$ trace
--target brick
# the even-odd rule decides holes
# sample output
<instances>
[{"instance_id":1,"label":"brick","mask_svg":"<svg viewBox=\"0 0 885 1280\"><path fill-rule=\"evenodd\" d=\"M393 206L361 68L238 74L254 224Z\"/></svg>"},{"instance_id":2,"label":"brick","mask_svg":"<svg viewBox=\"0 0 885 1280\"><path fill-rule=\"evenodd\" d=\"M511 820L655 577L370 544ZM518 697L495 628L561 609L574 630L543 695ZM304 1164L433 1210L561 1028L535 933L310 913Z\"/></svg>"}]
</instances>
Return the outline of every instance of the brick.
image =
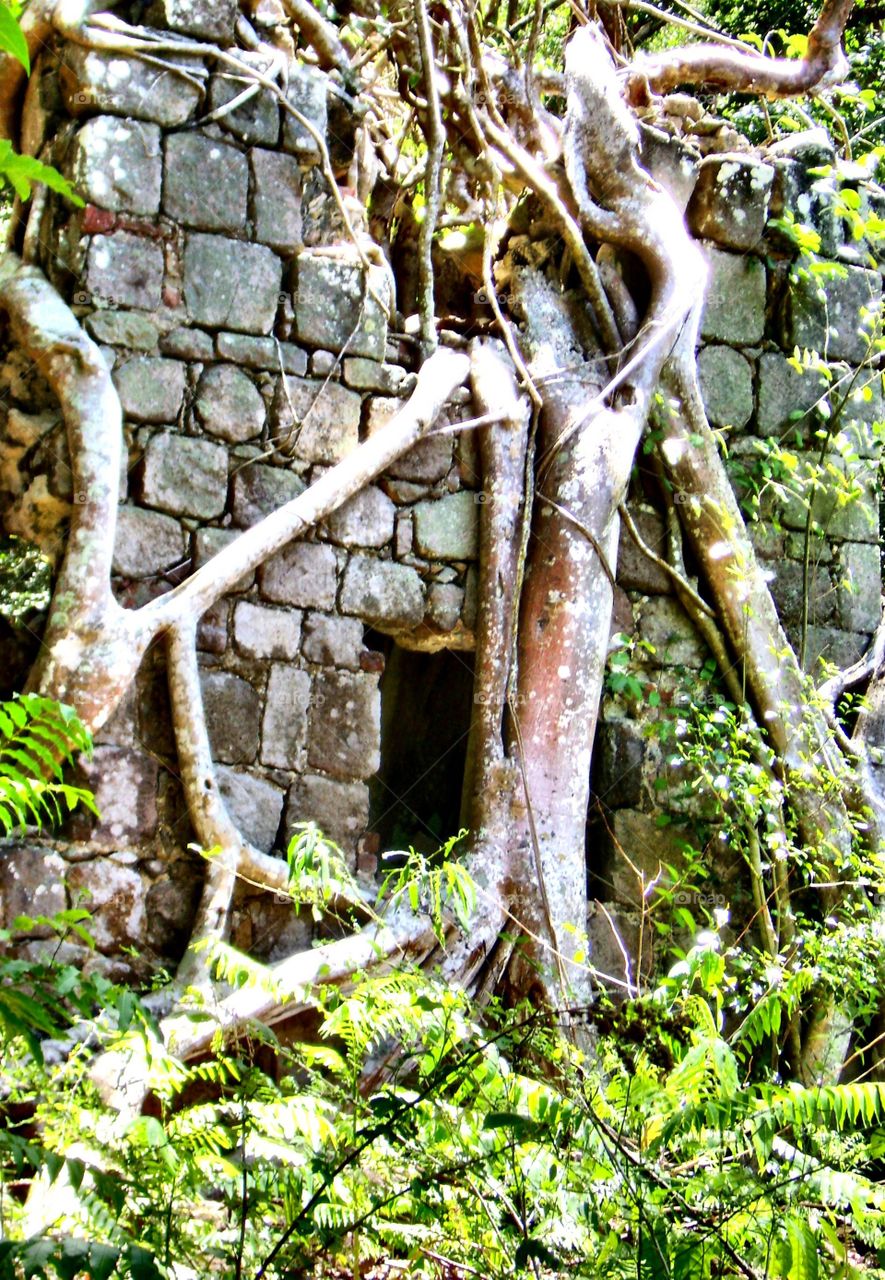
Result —
<instances>
[{"instance_id":1,"label":"brick","mask_svg":"<svg viewBox=\"0 0 885 1280\"><path fill-rule=\"evenodd\" d=\"M184 261L184 295L191 319L199 325L258 334L271 333L280 297L282 266L278 258L267 247L200 233L188 235Z\"/></svg>"},{"instance_id":2,"label":"brick","mask_svg":"<svg viewBox=\"0 0 885 1280\"><path fill-rule=\"evenodd\" d=\"M163 249L156 241L119 231L111 235L94 235L88 250L85 280L87 290L101 299L126 307L134 307L152 311L160 309L164 268Z\"/></svg>"},{"instance_id":3,"label":"brick","mask_svg":"<svg viewBox=\"0 0 885 1280\"><path fill-rule=\"evenodd\" d=\"M248 166L245 156L234 147L199 132L173 134L167 137L165 147L163 210L166 215L182 225L206 231L237 231L243 228L246 219L248 195Z\"/></svg>"},{"instance_id":4,"label":"brick","mask_svg":"<svg viewBox=\"0 0 885 1280\"><path fill-rule=\"evenodd\" d=\"M176 435L170 432L160 432L151 439L145 453L140 495L145 504L173 514L209 519L222 515L226 506L228 465L227 452L223 446L208 441Z\"/></svg>"},{"instance_id":5,"label":"brick","mask_svg":"<svg viewBox=\"0 0 885 1280\"><path fill-rule=\"evenodd\" d=\"M308 673L288 665L274 664L270 671L262 728L261 760L264 764L284 769L297 768L307 740L308 721L307 717L311 683Z\"/></svg>"},{"instance_id":6,"label":"brick","mask_svg":"<svg viewBox=\"0 0 885 1280\"><path fill-rule=\"evenodd\" d=\"M329 546L307 543L292 543L264 563L259 570L260 593L270 601L290 604L303 608L333 609L335 605L337 581L337 563L334 550Z\"/></svg>"}]
</instances>

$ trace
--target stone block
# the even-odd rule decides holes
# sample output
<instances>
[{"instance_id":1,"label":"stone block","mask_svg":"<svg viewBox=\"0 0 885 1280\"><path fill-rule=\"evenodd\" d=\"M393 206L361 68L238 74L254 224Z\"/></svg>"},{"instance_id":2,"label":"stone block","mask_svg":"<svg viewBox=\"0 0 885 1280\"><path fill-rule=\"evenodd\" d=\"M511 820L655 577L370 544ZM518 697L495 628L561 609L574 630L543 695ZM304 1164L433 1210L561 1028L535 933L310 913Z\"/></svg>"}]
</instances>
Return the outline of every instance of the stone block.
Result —
<instances>
[{"instance_id":1,"label":"stone block","mask_svg":"<svg viewBox=\"0 0 885 1280\"><path fill-rule=\"evenodd\" d=\"M234 523L242 528L250 527L303 492L305 485L299 476L285 469L258 463L250 463L234 472L232 483L232 512Z\"/></svg>"},{"instance_id":2,"label":"stone block","mask_svg":"<svg viewBox=\"0 0 885 1280\"><path fill-rule=\"evenodd\" d=\"M295 285L293 296L297 340L309 346L318 347L338 353L346 349L349 356L365 356L378 361L384 360L387 336L387 316L368 291L364 268L358 260L326 256L306 249L295 261ZM385 301L390 297L387 273L381 268L373 267L369 273L368 283L377 295ZM329 298L335 298L335 307L329 305Z\"/></svg>"},{"instance_id":3,"label":"stone block","mask_svg":"<svg viewBox=\"0 0 885 1280\"><path fill-rule=\"evenodd\" d=\"M264 778L223 765L216 768L219 790L232 819L245 839L256 848L265 853L270 852L276 843L283 809L284 791Z\"/></svg>"},{"instance_id":4,"label":"stone block","mask_svg":"<svg viewBox=\"0 0 885 1280\"><path fill-rule=\"evenodd\" d=\"M285 389L281 379L277 385L271 409L271 428L274 439L281 442L292 441L291 448L297 457L312 462L333 464L341 460L358 447L361 401L357 394L335 382L323 383L317 381L289 378Z\"/></svg>"},{"instance_id":5,"label":"stone block","mask_svg":"<svg viewBox=\"0 0 885 1280\"><path fill-rule=\"evenodd\" d=\"M423 483L432 483L446 477L452 465L453 449L453 437L449 435L431 435L422 440L393 464L385 474L407 481ZM382 429L403 406L403 400L391 397L373 396L366 401L365 416L366 436L370 437Z\"/></svg>"},{"instance_id":6,"label":"stone block","mask_svg":"<svg viewBox=\"0 0 885 1280\"><path fill-rule=\"evenodd\" d=\"M114 53L88 49L72 42L66 42L61 57L59 80L66 109L74 116L93 115L96 111L155 123L165 128L183 125L192 118L202 97L201 88L174 71L152 65L137 58L127 58ZM164 60L188 72L201 71L203 66L197 59L165 53Z\"/></svg>"},{"instance_id":7,"label":"stone block","mask_svg":"<svg viewBox=\"0 0 885 1280\"><path fill-rule=\"evenodd\" d=\"M769 587L780 616L786 628L800 627L803 609L803 567L801 562L784 559L768 561L766 568ZM808 592L808 617L811 624L821 626L837 623L837 596L829 574L824 566L812 566L809 571Z\"/></svg>"},{"instance_id":8,"label":"stone block","mask_svg":"<svg viewBox=\"0 0 885 1280\"><path fill-rule=\"evenodd\" d=\"M674 200L681 212L685 211L691 197L697 178L698 163L696 155L678 138L664 136L653 130L645 130L641 136L642 165Z\"/></svg>"},{"instance_id":9,"label":"stone block","mask_svg":"<svg viewBox=\"0 0 885 1280\"><path fill-rule=\"evenodd\" d=\"M410 390L415 380L415 376L396 364L385 364L359 356L352 357L348 356L343 361L344 382L355 389L379 392L388 395L404 394Z\"/></svg>"},{"instance_id":10,"label":"stone block","mask_svg":"<svg viewBox=\"0 0 885 1280\"><path fill-rule=\"evenodd\" d=\"M202 330L182 327L172 330L160 339L160 349L164 354L188 360L203 362L213 360L215 349L212 336Z\"/></svg>"},{"instance_id":11,"label":"stone block","mask_svg":"<svg viewBox=\"0 0 885 1280\"><path fill-rule=\"evenodd\" d=\"M435 500L418 503L413 510L415 544L419 553L431 559L456 560L474 559L478 553L479 509L475 493L464 491Z\"/></svg>"},{"instance_id":12,"label":"stone block","mask_svg":"<svg viewBox=\"0 0 885 1280\"><path fill-rule=\"evenodd\" d=\"M194 571L199 569L227 547L237 540L240 532L224 528L203 528L196 531L193 540L194 549L193 560ZM235 593L249 590L254 582L254 573L245 575L237 581L232 589Z\"/></svg>"},{"instance_id":13,"label":"stone block","mask_svg":"<svg viewBox=\"0 0 885 1280\"><path fill-rule=\"evenodd\" d=\"M287 92L287 100L298 113L311 124L320 137L325 138L327 131L327 91L325 75L317 69L292 60L289 65L289 82ZM288 111L283 111L283 148L303 161L318 160L320 156L320 149L314 136L299 119Z\"/></svg>"},{"instance_id":14,"label":"stone block","mask_svg":"<svg viewBox=\"0 0 885 1280\"><path fill-rule=\"evenodd\" d=\"M640 806L643 794L643 766L647 751L647 740L639 723L630 719L612 716L604 720L601 729L593 787L594 796L607 810Z\"/></svg>"},{"instance_id":15,"label":"stone block","mask_svg":"<svg viewBox=\"0 0 885 1280\"><path fill-rule=\"evenodd\" d=\"M96 821L83 811L76 814L72 821L74 838L88 838L89 842L103 849L118 849L127 843L149 841L155 833L158 821L157 803L158 765L155 758L143 751L107 745L96 747L91 760L81 759L77 766L83 785L92 791L101 817Z\"/></svg>"},{"instance_id":16,"label":"stone block","mask_svg":"<svg viewBox=\"0 0 885 1280\"><path fill-rule=\"evenodd\" d=\"M426 621L441 632L449 632L456 627L460 619L464 601L464 589L454 584L433 583L429 588L427 594Z\"/></svg>"},{"instance_id":17,"label":"stone block","mask_svg":"<svg viewBox=\"0 0 885 1280\"><path fill-rule=\"evenodd\" d=\"M843 670L859 660L868 648L870 637L868 633L848 632L830 627L809 626L807 632L806 657L804 667L811 674L818 675L821 660Z\"/></svg>"},{"instance_id":18,"label":"stone block","mask_svg":"<svg viewBox=\"0 0 885 1280\"><path fill-rule=\"evenodd\" d=\"M885 404L883 400L883 382L881 373L865 370L850 391L841 415L840 424L861 457L880 457L881 445L877 433L877 425L885 419ZM843 367L840 371L848 375L848 370ZM837 394L836 399L840 401L841 395Z\"/></svg>"},{"instance_id":19,"label":"stone block","mask_svg":"<svg viewBox=\"0 0 885 1280\"><path fill-rule=\"evenodd\" d=\"M264 598L277 603L293 604L297 607L331 610L335 607L337 584L337 562L334 549L326 545L306 543L292 543L263 564L259 570L259 586Z\"/></svg>"},{"instance_id":20,"label":"stone block","mask_svg":"<svg viewBox=\"0 0 885 1280\"><path fill-rule=\"evenodd\" d=\"M240 231L246 222L249 183L248 166L245 156L236 148L200 132L187 132L168 135L165 144L163 211L168 217L185 226L205 231Z\"/></svg>"},{"instance_id":21,"label":"stone block","mask_svg":"<svg viewBox=\"0 0 885 1280\"><path fill-rule=\"evenodd\" d=\"M290 155L254 148L250 153L253 184L252 189L252 214L255 239L279 251L289 253L300 247L302 242L301 198L301 172L297 160Z\"/></svg>"},{"instance_id":22,"label":"stone block","mask_svg":"<svg viewBox=\"0 0 885 1280\"><path fill-rule=\"evenodd\" d=\"M118 951L122 946L143 945L145 924L144 901L144 887L139 873L133 868L123 865L108 856L80 863L69 869L67 879L72 896L82 895L81 902L91 913L89 928L99 951Z\"/></svg>"},{"instance_id":23,"label":"stone block","mask_svg":"<svg viewBox=\"0 0 885 1280\"><path fill-rule=\"evenodd\" d=\"M162 176L161 132L157 125L103 115L87 121L77 134L70 168L71 178L82 197L89 203L112 211L148 215L157 214L160 204Z\"/></svg>"},{"instance_id":24,"label":"stone block","mask_svg":"<svg viewBox=\"0 0 885 1280\"><path fill-rule=\"evenodd\" d=\"M88 333L99 343L123 347L130 350L153 351L157 346L160 331L149 317L133 312L110 310L95 311L85 322Z\"/></svg>"},{"instance_id":25,"label":"stone block","mask_svg":"<svg viewBox=\"0 0 885 1280\"><path fill-rule=\"evenodd\" d=\"M261 701L257 692L251 683L230 672L210 670L201 672L200 677L206 722L213 760L228 764L248 764L253 762L258 754L260 735Z\"/></svg>"},{"instance_id":26,"label":"stone block","mask_svg":"<svg viewBox=\"0 0 885 1280\"><path fill-rule=\"evenodd\" d=\"M758 258L733 254L710 247L706 253L710 274L701 326L702 337L707 341L728 343L738 345L752 345L759 342L764 334L766 302L766 274L764 266Z\"/></svg>"},{"instance_id":27,"label":"stone block","mask_svg":"<svg viewBox=\"0 0 885 1280\"><path fill-rule=\"evenodd\" d=\"M828 384L821 374L813 370L797 371L784 355L774 352L766 352L760 356L758 364L758 403L756 423L759 435L767 435L779 431L790 424L796 412L806 413L827 391Z\"/></svg>"},{"instance_id":28,"label":"stone block","mask_svg":"<svg viewBox=\"0 0 885 1280\"><path fill-rule=\"evenodd\" d=\"M146 505L177 515L211 519L221 515L226 507L228 461L226 448L211 442L161 431L151 438L146 449L141 484L141 498Z\"/></svg>"},{"instance_id":29,"label":"stone block","mask_svg":"<svg viewBox=\"0 0 885 1280\"><path fill-rule=\"evenodd\" d=\"M659 885L665 888L673 882L666 869L669 865L678 869L683 864L685 843L690 843L690 831L676 824L660 828L652 815L625 808L614 811L611 820L611 860L608 878L614 898L621 903L642 907L644 891L655 877L660 876Z\"/></svg>"},{"instance_id":30,"label":"stone block","mask_svg":"<svg viewBox=\"0 0 885 1280\"><path fill-rule=\"evenodd\" d=\"M854 543L846 542L839 547L836 561L839 623L847 631L871 633L875 631L879 621L882 575L879 546L871 543Z\"/></svg>"},{"instance_id":31,"label":"stone block","mask_svg":"<svg viewBox=\"0 0 885 1280\"><path fill-rule=\"evenodd\" d=\"M184 295L191 319L210 328L222 328L257 334L269 334L272 329L280 297L282 266L275 254L267 247L200 233L188 235L184 258Z\"/></svg>"},{"instance_id":32,"label":"stone block","mask_svg":"<svg viewBox=\"0 0 885 1280\"><path fill-rule=\"evenodd\" d=\"M393 537L396 508L387 496L374 486L367 486L327 518L324 525L330 537L335 541L345 546L380 548L390 541Z\"/></svg>"},{"instance_id":33,"label":"stone block","mask_svg":"<svg viewBox=\"0 0 885 1280\"><path fill-rule=\"evenodd\" d=\"M237 0L154 0L149 17L156 25L193 37L226 45L234 43L235 25L238 14Z\"/></svg>"},{"instance_id":34,"label":"stone block","mask_svg":"<svg viewBox=\"0 0 885 1280\"><path fill-rule=\"evenodd\" d=\"M875 495L874 474L869 463L862 460L846 461L833 453L826 457L826 468L832 469L825 486L816 490L812 498L812 518L829 539L843 539L856 542L876 542L878 538L878 507ZM761 514L763 518L775 513L787 529L805 530L808 495L791 490L781 501L766 497L763 501ZM797 473L800 477L817 473L818 454L798 454ZM832 471L842 472L839 479Z\"/></svg>"},{"instance_id":35,"label":"stone block","mask_svg":"<svg viewBox=\"0 0 885 1280\"><path fill-rule=\"evenodd\" d=\"M622 522L620 530L617 563L617 580L622 589L639 591L647 594L668 594L672 592L672 583L667 574L660 568L638 547ZM634 505L630 506L630 513L645 544L661 558L667 559L666 536L663 517L652 507Z\"/></svg>"},{"instance_id":36,"label":"stone block","mask_svg":"<svg viewBox=\"0 0 885 1280\"><path fill-rule=\"evenodd\" d=\"M364 651L363 640L363 626L357 619L331 616L318 613L310 613L304 618L303 629L302 655L307 661L323 665L359 670L361 656Z\"/></svg>"},{"instance_id":37,"label":"stone block","mask_svg":"<svg viewBox=\"0 0 885 1280\"><path fill-rule=\"evenodd\" d=\"M306 775L299 778L290 789L286 804L285 821L287 831L291 837L297 823L314 822L322 833L346 853L354 854L356 842L366 829L369 821L369 791L365 783L347 783L316 775Z\"/></svg>"},{"instance_id":38,"label":"stone block","mask_svg":"<svg viewBox=\"0 0 885 1280\"><path fill-rule=\"evenodd\" d=\"M425 612L424 585L418 573L410 567L361 555L352 555L345 571L340 606L344 614L355 615L382 628L407 629L420 625Z\"/></svg>"},{"instance_id":39,"label":"stone block","mask_svg":"<svg viewBox=\"0 0 885 1280\"><path fill-rule=\"evenodd\" d=\"M836 154L832 139L823 127L816 127L783 136L765 149L769 158L795 160L805 169L822 168L834 165L836 160Z\"/></svg>"},{"instance_id":40,"label":"stone block","mask_svg":"<svg viewBox=\"0 0 885 1280\"><path fill-rule=\"evenodd\" d=\"M743 428L752 417L754 406L752 365L743 355L729 347L715 345L702 348L698 357L698 370L702 395L709 419L716 426Z\"/></svg>"},{"instance_id":41,"label":"stone block","mask_svg":"<svg viewBox=\"0 0 885 1280\"><path fill-rule=\"evenodd\" d=\"M154 311L160 307L164 272L163 248L156 241L118 230L114 235L95 235L88 249L85 279L86 290L97 297L124 307L134 307Z\"/></svg>"},{"instance_id":42,"label":"stone block","mask_svg":"<svg viewBox=\"0 0 885 1280\"><path fill-rule=\"evenodd\" d=\"M231 443L239 443L253 439L261 433L265 422L266 412L264 400L249 376L233 364L218 364L204 370L199 380L195 402L196 413L204 430L211 435Z\"/></svg>"},{"instance_id":43,"label":"stone block","mask_svg":"<svg viewBox=\"0 0 885 1280\"><path fill-rule=\"evenodd\" d=\"M683 666L700 670L708 656L706 648L686 615L675 601L663 596L657 596L642 601L637 607L639 625L643 639L653 646L655 653L650 659L652 665L659 667Z\"/></svg>"},{"instance_id":44,"label":"stone block","mask_svg":"<svg viewBox=\"0 0 885 1280\"><path fill-rule=\"evenodd\" d=\"M257 369L279 371L280 365L287 374L303 376L307 370L308 361L306 353L293 344L278 341L270 337L252 337L240 334L222 332L217 335L216 348L218 357Z\"/></svg>"},{"instance_id":45,"label":"stone block","mask_svg":"<svg viewBox=\"0 0 885 1280\"><path fill-rule=\"evenodd\" d=\"M223 129L247 144L259 143L274 147L278 142L280 130L280 108L277 98L269 90L256 86L258 91L247 101L221 116L218 122ZM223 67L209 80L209 103L212 111L227 105L249 88L249 81L232 69ZM238 50L237 57L263 75L267 75L273 69L273 59L259 52Z\"/></svg>"},{"instance_id":46,"label":"stone block","mask_svg":"<svg viewBox=\"0 0 885 1280\"><path fill-rule=\"evenodd\" d=\"M308 673L288 665L276 664L270 670L262 728L261 760L264 764L288 770L298 767L307 739L308 717L311 683Z\"/></svg>"},{"instance_id":47,"label":"stone block","mask_svg":"<svg viewBox=\"0 0 885 1280\"><path fill-rule=\"evenodd\" d=\"M845 360L855 364L861 363L868 353L871 322L881 303L882 283L880 273L857 267L843 267L838 277L812 276L806 264L799 263L796 269L798 277L787 291L782 330L784 346L814 349L826 359ZM862 312L868 317L862 322Z\"/></svg>"},{"instance_id":48,"label":"stone block","mask_svg":"<svg viewBox=\"0 0 885 1280\"><path fill-rule=\"evenodd\" d=\"M377 674L322 673L315 679L310 704L308 747L308 762L311 767L341 779L366 779L380 768L381 701Z\"/></svg>"},{"instance_id":49,"label":"stone block","mask_svg":"<svg viewBox=\"0 0 885 1280\"><path fill-rule=\"evenodd\" d=\"M150 578L182 562L186 553L185 535L179 523L171 517L129 505L119 507L113 562L113 572L131 578Z\"/></svg>"},{"instance_id":50,"label":"stone block","mask_svg":"<svg viewBox=\"0 0 885 1280\"><path fill-rule=\"evenodd\" d=\"M66 909L68 905L65 883L66 864L53 850L35 845L30 842L21 844L4 841L0 849L0 927L10 928L17 916L52 916ZM52 930L43 926L36 926L28 932L31 937L54 937Z\"/></svg>"},{"instance_id":51,"label":"stone block","mask_svg":"<svg viewBox=\"0 0 885 1280\"><path fill-rule=\"evenodd\" d=\"M185 365L179 361L160 357L135 356L127 360L114 371L113 380L121 402L124 417L130 421L173 424L177 422L184 398L186 375Z\"/></svg>"},{"instance_id":52,"label":"stone block","mask_svg":"<svg viewBox=\"0 0 885 1280\"><path fill-rule=\"evenodd\" d=\"M261 659L270 658L285 661L292 661L298 658L301 639L301 614L292 608L284 610L259 606L247 601L241 601L235 606L233 635L238 648L248 656Z\"/></svg>"},{"instance_id":53,"label":"stone block","mask_svg":"<svg viewBox=\"0 0 885 1280\"><path fill-rule=\"evenodd\" d=\"M695 187L687 211L688 223L694 235L739 250L748 250L756 247L762 238L768 218L770 196L775 170L751 154L741 153L710 155L701 162Z\"/></svg>"}]
</instances>

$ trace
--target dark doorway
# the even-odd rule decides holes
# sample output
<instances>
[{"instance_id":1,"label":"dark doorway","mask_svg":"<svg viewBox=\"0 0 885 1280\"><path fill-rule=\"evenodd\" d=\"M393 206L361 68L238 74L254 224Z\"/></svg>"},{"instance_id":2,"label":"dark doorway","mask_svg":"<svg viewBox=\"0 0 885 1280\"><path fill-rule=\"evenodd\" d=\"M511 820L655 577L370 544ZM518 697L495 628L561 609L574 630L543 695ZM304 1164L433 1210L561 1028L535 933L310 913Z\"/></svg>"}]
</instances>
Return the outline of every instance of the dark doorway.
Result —
<instances>
[{"instance_id":1,"label":"dark doorway","mask_svg":"<svg viewBox=\"0 0 885 1280\"><path fill-rule=\"evenodd\" d=\"M459 830L461 801L473 691L473 655L445 650L431 654L402 648L390 638L369 629L364 640L367 646L385 654L385 669L381 679L381 768L370 781L370 828L379 834L382 850L415 848L422 853L431 853Z\"/></svg>"}]
</instances>

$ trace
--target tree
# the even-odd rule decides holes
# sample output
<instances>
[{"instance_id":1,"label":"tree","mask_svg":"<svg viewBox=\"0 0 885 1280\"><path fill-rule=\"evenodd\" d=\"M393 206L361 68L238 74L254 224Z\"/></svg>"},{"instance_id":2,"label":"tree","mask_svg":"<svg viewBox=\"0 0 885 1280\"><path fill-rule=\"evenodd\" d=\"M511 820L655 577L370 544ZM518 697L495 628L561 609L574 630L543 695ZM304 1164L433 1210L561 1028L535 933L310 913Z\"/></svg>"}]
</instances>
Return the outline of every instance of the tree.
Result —
<instances>
[{"instance_id":1,"label":"tree","mask_svg":"<svg viewBox=\"0 0 885 1280\"><path fill-rule=\"evenodd\" d=\"M660 95L683 86L776 97L808 93L843 72L842 40L852 0L826 0L801 58L771 58L728 40L703 41L619 60L612 54L613 12L601 11L605 28L583 13L566 40L563 72L539 66L545 8L526 12L522 51L502 31L499 8L395 0L385 9L363 1L336 22L301 0L284 5L304 46L351 91L371 95L353 47L356 34L381 53L422 138L423 216L402 214L397 247L414 246L418 267L415 294L424 360L413 395L387 427L168 594L137 610L121 609L109 589L119 462L120 406L103 357L33 261L29 235L0 262L0 301L18 345L43 369L65 413L78 502L30 689L73 706L88 728L99 729L124 695L150 642L166 637L177 749L192 821L210 859L193 942L223 939L237 875L284 890L289 868L249 846L230 820L216 786L198 680L194 635L199 617L240 578L354 494L426 433L452 391L468 379L476 408L487 502L482 509L475 713L471 731L468 869L480 892L471 928L439 951L430 921L404 911L276 966L278 983L299 993L398 955L433 964L472 991L499 985L560 1005L582 997L585 972L570 925L582 920L586 900L584 847L591 753L610 629L619 512L641 437L651 419L663 481L690 498L676 508L682 535L700 568L705 600L677 573L678 586L748 721L762 726L804 844L838 864L850 853L853 806L879 819L883 809L866 764L864 737L877 717L876 704L849 746L825 703L810 697L759 567L700 399L695 354L706 267L676 205L641 166L636 112ZM454 349L442 334L435 303L435 239L449 208L483 231L482 275L501 338ZM22 23L31 50L54 34L85 47L149 58L168 49L209 55L277 96L303 127L312 128L273 80L231 51L188 40L167 41L116 18L33 0ZM568 249L581 289L563 293L543 268L521 259L506 233L527 211L547 221ZM809 1078L836 1068L845 1048L835 1001L826 995L796 1052L793 1068ZM346 233L380 294L379 246L365 236L335 181L324 139L315 137ZM7 56L0 103L6 135L29 137L18 107L22 68ZM246 990L220 1004L222 1023L279 1015L279 1001ZM384 157L393 188L401 174L382 120L362 140ZM206 1046L213 1032L178 1026L180 1052ZM205 979L200 948L187 952L179 983ZM789 885L775 882L779 928L790 929ZM530 942L518 952L506 941L507 921L516 919ZM368 208L372 227L384 226L381 184ZM353 886L339 884L336 897L366 911ZM361 196L371 196L371 162L356 177ZM628 260L641 284L633 295L625 280ZM832 891L823 891L827 911L838 907ZM495 292L508 281L506 309Z\"/></svg>"}]
</instances>

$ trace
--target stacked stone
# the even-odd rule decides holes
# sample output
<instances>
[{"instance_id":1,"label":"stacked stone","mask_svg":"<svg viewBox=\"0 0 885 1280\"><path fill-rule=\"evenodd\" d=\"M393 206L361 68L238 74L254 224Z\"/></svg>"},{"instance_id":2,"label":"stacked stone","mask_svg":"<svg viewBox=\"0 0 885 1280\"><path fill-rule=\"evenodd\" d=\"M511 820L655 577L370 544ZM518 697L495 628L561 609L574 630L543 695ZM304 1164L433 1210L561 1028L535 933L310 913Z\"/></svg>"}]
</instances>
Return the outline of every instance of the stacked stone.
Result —
<instances>
[{"instance_id":1,"label":"stacked stone","mask_svg":"<svg viewBox=\"0 0 885 1280\"><path fill-rule=\"evenodd\" d=\"M881 375L872 367L861 370L883 293L876 246L854 241L835 211L834 153L825 133L816 129L776 143L763 156L745 151L699 156L672 142L649 156L658 179L686 204L689 227L705 248L711 280L702 319L699 369L702 393L711 424L725 431L730 469L739 493L760 461L759 439L773 438L793 453L797 474L820 465L844 476L841 500L831 484L812 495L806 669L816 672L822 657L844 668L863 654L879 621L881 589L877 479L879 439L874 428L884 417ZM688 792L684 770L674 770L654 728L662 709L611 695L605 699L595 764L594 792L605 821L597 828L596 891L636 955L644 898L637 867L649 884L665 865L680 867L685 841L703 849L703 822L714 817L702 791ZM664 706L715 705L726 698L701 672L713 668L711 657L673 594L671 582L622 529L617 578L624 590L618 627L639 642L635 654ZM802 631L806 503L768 484L761 495L761 519L749 529L787 633L797 646ZM833 273L811 272L783 231L769 222L790 216L820 237L821 252L839 266ZM608 921L601 910L589 923L599 965L619 974L623 963ZM632 513L645 543L666 559L664 521L654 508L640 504ZM814 408L829 391L833 412L844 398L837 426L844 443L821 452L820 428L828 423ZM730 904L728 853L719 848L715 861L723 880L689 907ZM823 369L797 372L791 360L797 350L820 352ZM859 200L875 208L883 197L876 187L860 186ZM677 820L662 831L657 818L663 809Z\"/></svg>"}]
</instances>

